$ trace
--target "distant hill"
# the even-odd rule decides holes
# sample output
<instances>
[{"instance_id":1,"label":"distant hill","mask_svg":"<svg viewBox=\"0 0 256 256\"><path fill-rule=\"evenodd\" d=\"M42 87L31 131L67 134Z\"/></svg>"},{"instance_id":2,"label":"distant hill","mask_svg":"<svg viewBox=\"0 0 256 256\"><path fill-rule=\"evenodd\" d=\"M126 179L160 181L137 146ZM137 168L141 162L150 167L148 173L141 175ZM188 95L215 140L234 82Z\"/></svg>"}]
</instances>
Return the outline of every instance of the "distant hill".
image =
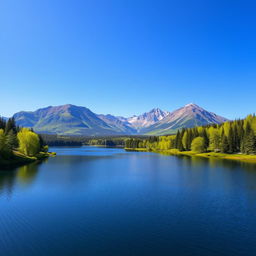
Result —
<instances>
[{"instance_id":1,"label":"distant hill","mask_svg":"<svg viewBox=\"0 0 256 256\"><path fill-rule=\"evenodd\" d=\"M62 134L69 135L84 135L88 136L115 135L124 135L147 134L157 135L174 133L179 129L183 127L192 127L198 125L204 125L212 123L218 124L226 121L227 119L205 110L202 108L194 104L189 104L173 112L164 111L158 108L155 108L150 111L138 116L134 116L127 118L108 114L106 115L93 113L89 108L67 104L68 105L56 106L45 107L32 112L22 111L13 115L18 125L25 127L30 127L40 133Z\"/></svg>"}]
</instances>

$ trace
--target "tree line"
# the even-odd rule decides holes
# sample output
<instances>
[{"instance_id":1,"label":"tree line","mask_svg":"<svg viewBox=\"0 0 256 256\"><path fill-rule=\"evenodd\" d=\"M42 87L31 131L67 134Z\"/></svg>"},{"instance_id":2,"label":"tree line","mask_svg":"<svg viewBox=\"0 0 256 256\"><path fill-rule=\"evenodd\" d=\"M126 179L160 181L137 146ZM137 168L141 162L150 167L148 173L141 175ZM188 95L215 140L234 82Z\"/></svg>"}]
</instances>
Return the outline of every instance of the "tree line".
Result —
<instances>
[{"instance_id":1,"label":"tree line","mask_svg":"<svg viewBox=\"0 0 256 256\"><path fill-rule=\"evenodd\" d=\"M67 135L47 134L42 134L40 135L48 146L74 146L93 145L97 146L116 147L125 147L125 141L129 138L131 138L131 136L124 136L126 135L118 136L97 136L71 135ZM145 136L142 135L138 136L132 136L132 138L137 138L144 139L148 137L149 136Z\"/></svg>"},{"instance_id":2,"label":"tree line","mask_svg":"<svg viewBox=\"0 0 256 256\"><path fill-rule=\"evenodd\" d=\"M6 121L6 120L0 117L0 161L6 161L11 160L14 156L14 152L18 152L30 157L35 156L41 151L46 152L48 151L48 148L44 142L40 135L36 134L32 129L26 128L22 128L16 125L14 118L11 118Z\"/></svg>"},{"instance_id":3,"label":"tree line","mask_svg":"<svg viewBox=\"0 0 256 256\"><path fill-rule=\"evenodd\" d=\"M54 146L82 146L84 142L84 137L80 136L72 136L52 134L42 134L39 136L41 136L46 144L51 147Z\"/></svg>"},{"instance_id":4,"label":"tree line","mask_svg":"<svg viewBox=\"0 0 256 256\"><path fill-rule=\"evenodd\" d=\"M161 150L176 149L180 151L192 151L200 153L207 152L235 153L252 154L256 154L256 119L255 115L248 115L245 119L226 122L218 125L216 124L191 128L184 128L178 131L176 135L162 136L152 136L145 140L133 138L126 140L125 148L144 148L148 150Z\"/></svg>"}]
</instances>

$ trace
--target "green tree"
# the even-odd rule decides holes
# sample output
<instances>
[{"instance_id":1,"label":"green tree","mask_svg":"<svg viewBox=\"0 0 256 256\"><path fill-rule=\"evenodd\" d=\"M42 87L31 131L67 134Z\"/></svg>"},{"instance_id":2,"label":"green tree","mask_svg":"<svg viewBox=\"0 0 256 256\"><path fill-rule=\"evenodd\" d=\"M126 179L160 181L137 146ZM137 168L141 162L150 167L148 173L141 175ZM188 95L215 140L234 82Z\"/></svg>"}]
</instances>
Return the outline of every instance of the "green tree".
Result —
<instances>
[{"instance_id":1,"label":"green tree","mask_svg":"<svg viewBox=\"0 0 256 256\"><path fill-rule=\"evenodd\" d=\"M255 137L254 132L251 127L249 123L247 123L246 126L244 136L242 140L241 147L241 152L247 154L255 154L256 152L256 141Z\"/></svg>"},{"instance_id":2,"label":"green tree","mask_svg":"<svg viewBox=\"0 0 256 256\"><path fill-rule=\"evenodd\" d=\"M234 134L232 126L231 126L227 137L228 143L228 148L229 146L228 152L231 153L235 152L236 151L236 147L235 142Z\"/></svg>"},{"instance_id":3,"label":"green tree","mask_svg":"<svg viewBox=\"0 0 256 256\"><path fill-rule=\"evenodd\" d=\"M4 130L2 129L0 129L0 158L5 159L7 159L11 157L12 156L12 152L11 148L8 144L7 137L5 134Z\"/></svg>"},{"instance_id":4,"label":"green tree","mask_svg":"<svg viewBox=\"0 0 256 256\"><path fill-rule=\"evenodd\" d=\"M183 133L185 132L181 131L181 132L178 130L175 140L175 148L176 148L181 151L182 151L184 150L182 142Z\"/></svg>"},{"instance_id":5,"label":"green tree","mask_svg":"<svg viewBox=\"0 0 256 256\"><path fill-rule=\"evenodd\" d=\"M221 152L224 153L228 153L229 149L229 146L227 136L223 133L222 137L221 146Z\"/></svg>"},{"instance_id":6,"label":"green tree","mask_svg":"<svg viewBox=\"0 0 256 256\"><path fill-rule=\"evenodd\" d=\"M12 130L15 134L17 131L15 121L16 120L12 117L13 118L9 118L6 124L5 131L6 135L7 134Z\"/></svg>"},{"instance_id":7,"label":"green tree","mask_svg":"<svg viewBox=\"0 0 256 256\"><path fill-rule=\"evenodd\" d=\"M22 128L17 135L18 140L19 144L19 150L24 154L30 156L34 156L39 152L40 148L40 143L38 135L27 128Z\"/></svg>"},{"instance_id":8,"label":"green tree","mask_svg":"<svg viewBox=\"0 0 256 256\"><path fill-rule=\"evenodd\" d=\"M190 146L191 144L190 139L189 135L190 137L189 131L185 131L183 136L182 139L182 143L183 147L186 151L190 150Z\"/></svg>"},{"instance_id":9,"label":"green tree","mask_svg":"<svg viewBox=\"0 0 256 256\"><path fill-rule=\"evenodd\" d=\"M204 144L205 142L204 148L207 149L209 145L209 140L206 130L206 128L203 128L201 133L201 137L205 138L204 139Z\"/></svg>"},{"instance_id":10,"label":"green tree","mask_svg":"<svg viewBox=\"0 0 256 256\"><path fill-rule=\"evenodd\" d=\"M18 146L18 142L17 137L13 130L10 130L6 136L6 142L7 146L11 149L17 148Z\"/></svg>"},{"instance_id":11,"label":"green tree","mask_svg":"<svg viewBox=\"0 0 256 256\"><path fill-rule=\"evenodd\" d=\"M205 144L205 140L204 138L199 136L199 137L194 138L191 145L191 150L198 153L202 153L206 151Z\"/></svg>"},{"instance_id":12,"label":"green tree","mask_svg":"<svg viewBox=\"0 0 256 256\"><path fill-rule=\"evenodd\" d=\"M209 150L212 151L219 151L220 149L220 134L218 129L213 127L210 127L208 133L209 131Z\"/></svg>"}]
</instances>

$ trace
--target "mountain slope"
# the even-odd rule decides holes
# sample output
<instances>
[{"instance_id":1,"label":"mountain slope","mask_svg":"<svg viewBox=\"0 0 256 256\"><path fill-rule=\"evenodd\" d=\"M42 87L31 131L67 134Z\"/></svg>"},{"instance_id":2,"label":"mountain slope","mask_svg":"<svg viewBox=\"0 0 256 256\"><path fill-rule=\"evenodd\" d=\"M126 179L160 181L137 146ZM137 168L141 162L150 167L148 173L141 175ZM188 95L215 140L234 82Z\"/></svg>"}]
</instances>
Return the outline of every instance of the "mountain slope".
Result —
<instances>
[{"instance_id":1,"label":"mountain slope","mask_svg":"<svg viewBox=\"0 0 256 256\"><path fill-rule=\"evenodd\" d=\"M71 134L74 135L106 135L123 134L123 131L115 127L109 125L101 119L95 114L87 108L83 107L80 107L68 104L68 105L59 106L53 107L52 106L45 108L40 109L34 112L20 112L15 114L14 117L18 125L26 127L33 127L34 130L38 132L45 133Z\"/></svg>"},{"instance_id":2,"label":"mountain slope","mask_svg":"<svg viewBox=\"0 0 256 256\"><path fill-rule=\"evenodd\" d=\"M155 108L150 111L138 116L134 116L129 118L127 118L128 123L129 123L135 128L139 131L140 130L143 128L148 127L152 125L166 117L166 116L170 113L166 111L162 111L162 110L158 108Z\"/></svg>"},{"instance_id":3,"label":"mountain slope","mask_svg":"<svg viewBox=\"0 0 256 256\"><path fill-rule=\"evenodd\" d=\"M146 128L141 130L141 134L158 135L171 134L177 132L177 130L183 128L187 128L196 126L200 126L214 123L219 124L227 121L227 119L217 115L202 108L195 104L190 103L179 109L169 114L164 118L158 122Z\"/></svg>"},{"instance_id":4,"label":"mountain slope","mask_svg":"<svg viewBox=\"0 0 256 256\"><path fill-rule=\"evenodd\" d=\"M24 111L16 113L14 117L18 125L24 127L30 127L40 133L47 133L73 135L97 136L112 135L125 135L144 134L153 135L170 134L174 133L179 129L185 127L193 127L199 125L206 125L212 123L221 123L227 120L194 104L189 104L171 113L157 108L141 115L128 118L109 115L97 115L87 108L68 104L69 105L55 106L51 106L37 110L33 112L28 112Z\"/></svg>"},{"instance_id":5,"label":"mountain slope","mask_svg":"<svg viewBox=\"0 0 256 256\"><path fill-rule=\"evenodd\" d=\"M136 134L137 132L136 128L135 128L128 122L126 118L122 117L118 117L108 114L107 115L99 114L97 116L111 127L116 130L118 130L124 133L125 134Z\"/></svg>"}]
</instances>

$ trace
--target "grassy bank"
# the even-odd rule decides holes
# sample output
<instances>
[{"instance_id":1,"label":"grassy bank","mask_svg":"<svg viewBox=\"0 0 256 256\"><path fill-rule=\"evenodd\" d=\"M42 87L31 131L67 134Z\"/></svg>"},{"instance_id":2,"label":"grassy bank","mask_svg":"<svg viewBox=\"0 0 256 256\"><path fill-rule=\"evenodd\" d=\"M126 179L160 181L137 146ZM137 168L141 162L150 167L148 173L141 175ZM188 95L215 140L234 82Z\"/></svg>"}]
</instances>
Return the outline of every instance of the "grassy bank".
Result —
<instances>
[{"instance_id":1,"label":"grassy bank","mask_svg":"<svg viewBox=\"0 0 256 256\"><path fill-rule=\"evenodd\" d=\"M208 158L225 159L240 161L254 163L256 163L256 155L234 154L228 154L211 152L205 153L198 153L190 151L180 151L176 149L164 150L155 150L143 148L136 148L134 149L130 148L126 148L124 149L128 151L147 152L152 152L170 155L192 156Z\"/></svg>"},{"instance_id":2,"label":"grassy bank","mask_svg":"<svg viewBox=\"0 0 256 256\"><path fill-rule=\"evenodd\" d=\"M56 154L57 153L47 152L41 152L36 155L37 156L30 157L23 154L17 151L13 151L13 154L11 158L7 160L5 159L0 159L0 167L6 167L4 168L12 167L16 167L20 166L33 162L38 162L42 161L47 158L51 156L55 156Z\"/></svg>"}]
</instances>

